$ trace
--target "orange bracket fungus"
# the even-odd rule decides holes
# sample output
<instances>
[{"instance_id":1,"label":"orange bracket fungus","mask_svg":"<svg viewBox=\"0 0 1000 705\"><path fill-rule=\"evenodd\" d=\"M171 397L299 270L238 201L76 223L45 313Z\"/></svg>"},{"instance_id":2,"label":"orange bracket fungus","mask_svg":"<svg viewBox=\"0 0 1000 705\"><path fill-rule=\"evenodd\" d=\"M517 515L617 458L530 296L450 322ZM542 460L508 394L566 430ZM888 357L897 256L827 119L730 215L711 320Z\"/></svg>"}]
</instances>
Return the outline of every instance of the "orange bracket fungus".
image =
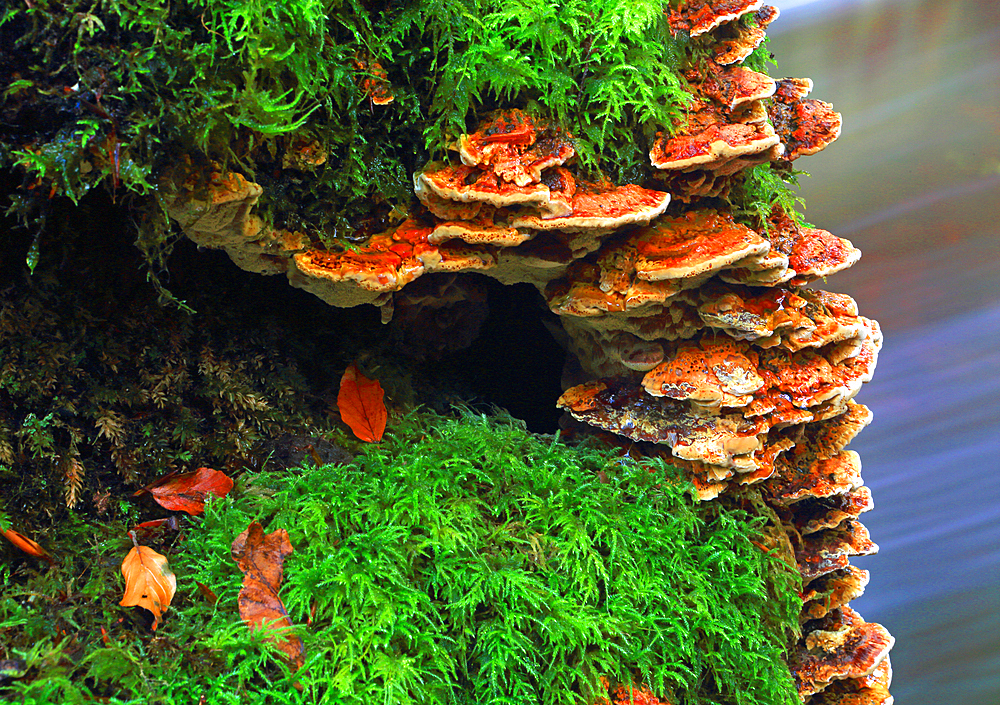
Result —
<instances>
[{"instance_id":1,"label":"orange bracket fungus","mask_svg":"<svg viewBox=\"0 0 1000 705\"><path fill-rule=\"evenodd\" d=\"M670 10L669 17L670 26L674 32L685 31L694 37L707 33L725 24L737 20L744 15L760 10L764 0L683 0Z\"/></svg>"},{"instance_id":2,"label":"orange bracket fungus","mask_svg":"<svg viewBox=\"0 0 1000 705\"><path fill-rule=\"evenodd\" d=\"M888 703L890 635L879 625L863 621L847 604L863 592L869 574L850 565L850 558L878 550L858 518L873 506L857 452L847 447L873 416L855 397L874 372L883 338L878 323L861 315L851 296L806 286L857 264L861 253L850 241L804 223L776 198L748 209L741 200L762 170L787 178L792 161L827 147L840 134L842 118L828 103L808 97L814 87L809 79L767 77L757 52L779 11L760 0L686 0L670 3L666 18L672 33L690 43L695 57L678 70L689 99L670 124L653 125L634 147L644 156L629 183L613 183L580 156L587 153L568 128L535 110L501 109L482 115L475 131L446 137L439 153L412 174L413 198L405 213L356 241L321 244L301 233L273 227L255 212L264 189L235 172L212 171L207 189L181 182L166 203L166 210L199 245L224 249L242 269L283 276L334 306L377 305L393 333L427 358L455 348L414 333L436 314L468 300L468 335L453 336L466 342L479 330L485 308L483 287L463 283L462 276L490 277L504 284L530 284L544 299L572 359L558 405L578 425L628 438L649 453L660 453L689 476L701 501L754 487L780 518L803 580L802 638L792 648L791 666L801 697L811 703ZM381 436L385 418L365 380L352 364L345 373L339 402L343 418L361 439L375 443ZM393 100L385 71L370 57L357 56L354 76L374 106ZM306 173L327 157L320 146L305 141L288 145L282 167ZM644 688L613 697L656 698Z\"/></svg>"},{"instance_id":3,"label":"orange bracket fungus","mask_svg":"<svg viewBox=\"0 0 1000 705\"><path fill-rule=\"evenodd\" d=\"M717 34L717 41L713 47L713 59L720 65L727 65L744 61L766 38L766 27L779 17L779 9L773 6L764 5L753 14L753 22L746 24L731 22L724 24Z\"/></svg>"}]
</instances>

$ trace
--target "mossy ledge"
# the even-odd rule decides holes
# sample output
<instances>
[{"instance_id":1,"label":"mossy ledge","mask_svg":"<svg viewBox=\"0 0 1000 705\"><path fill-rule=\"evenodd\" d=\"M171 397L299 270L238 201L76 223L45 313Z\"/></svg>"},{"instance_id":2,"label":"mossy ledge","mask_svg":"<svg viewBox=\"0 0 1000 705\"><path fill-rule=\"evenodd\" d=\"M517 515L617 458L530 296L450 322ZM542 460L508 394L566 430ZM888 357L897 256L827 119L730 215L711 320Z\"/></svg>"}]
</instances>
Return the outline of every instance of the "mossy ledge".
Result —
<instances>
[{"instance_id":1,"label":"mossy ledge","mask_svg":"<svg viewBox=\"0 0 1000 705\"><path fill-rule=\"evenodd\" d=\"M239 171L263 186L261 214L276 227L307 232L318 245L362 239L381 228L390 212L406 211L412 200L411 174L494 108L518 107L553 121L575 134L580 168L609 176L613 181L639 183L649 175L648 149L656 131L672 129L690 101L682 68L699 62L703 48L684 34L671 35L662 0L582 0L499 2L495 0L326 0L239 2L224 0L127 0L54 2L43 0L9 7L0 17L0 76L7 87L1 98L0 167L20 173L23 183L10 208L27 224L42 225L53 196L78 200L99 184L118 198L130 199L141 213L137 240L154 266L162 266L170 228L154 197L168 183L180 183L212 164ZM766 212L776 199L790 207L795 197L789 173L767 180L749 172L734 208L751 216ZM281 169L285 155L317 151L292 169ZM769 57L764 44L745 62L762 70ZM373 103L373 81L394 98L389 104Z\"/></svg>"},{"instance_id":2,"label":"mossy ledge","mask_svg":"<svg viewBox=\"0 0 1000 705\"><path fill-rule=\"evenodd\" d=\"M785 644L800 608L797 572L759 547L782 535L751 495L701 505L669 466L638 463L611 449L567 446L556 439L531 436L514 419L468 414L446 419L422 411L402 418L380 445L368 445L351 463L243 474L233 495L210 505L203 519L186 520L180 535L164 535L152 546L166 553L179 582L178 599L156 634L137 639L115 605L117 556L130 544L124 533L109 531L85 539L97 561L71 568L84 571L74 587L78 603L53 620L28 604L30 594L51 594L57 570L35 575L6 594L0 612L6 641L47 677L7 684L6 694L33 702L77 702L96 695L118 702L196 703L201 696L210 702L593 703L611 684L643 681L672 703L790 704L798 701L783 660ZM306 649L306 664L290 673L271 644L250 635L235 612L242 575L229 555L231 539L252 521L287 530L295 550L287 562L281 595ZM80 655L81 645L61 638L56 625L82 619L98 643ZM75 521L59 530L63 541L85 532ZM219 596L214 608L204 599L199 582Z\"/></svg>"},{"instance_id":3,"label":"mossy ledge","mask_svg":"<svg viewBox=\"0 0 1000 705\"><path fill-rule=\"evenodd\" d=\"M699 504L669 467L637 464L618 450L572 446L552 436L535 436L510 417L455 412L442 365L433 386L420 378L428 370L391 357L377 317L329 306L280 282L235 271L221 253L198 253L190 242L175 248L172 283L198 313L158 306L125 233L102 225L121 220L121 210L95 192L56 220L76 236L45 252L31 278L19 271L30 240L22 231L17 247L5 251L0 272L11 282L0 303L0 526L28 534L55 557L49 568L0 539L0 662L0 695L33 703L81 703L94 696L121 703L196 703L204 693L210 702L371 702L504 702L507 693L538 692L537 701L590 703L601 678L642 681L683 703L745 704L795 701L784 652L798 626L800 580L791 554L761 548L788 544L772 513L751 492ZM179 518L180 530L144 534L141 540L166 556L179 581L178 595L155 633L143 609L121 609L121 559L131 546L128 528L168 513L130 493L166 471L212 465L237 478L236 490L202 519ZM266 643L248 633L234 605L241 578L228 546L252 518L290 532L295 548L281 593L307 646L307 668L292 675ZM351 439L331 408L336 372L357 357L387 388L391 421L383 444L365 446ZM348 465L302 466L285 451L297 433L327 462L339 446L361 455ZM484 594L460 608L458 595L478 587ZM200 595L199 581L221 598L214 606Z\"/></svg>"},{"instance_id":4,"label":"mossy ledge","mask_svg":"<svg viewBox=\"0 0 1000 705\"><path fill-rule=\"evenodd\" d=\"M646 149L657 130L669 131L687 106L683 67L700 61L699 43L668 31L661 1L376 0L185 0L36 0L5 8L0 15L0 173L8 218L1 236L0 349L0 528L24 529L52 551L57 564L46 570L1 540L0 695L28 702L207 702L595 703L608 683L645 683L676 705L796 703L785 654L798 629L800 579L777 519L751 490L699 505L669 467L643 465L606 448L576 447L528 433L514 420L453 413L407 364L390 360L370 312L307 321L297 300L264 325L253 303L274 290L227 274L186 287L212 266L176 266L177 237L163 209L170 183L203 188L212 168L243 174L261 184L260 216L272 226L304 232L314 246L349 248L381 230L413 202L411 174L495 108L516 107L559 124L576 135L580 169L639 184L650 175ZM127 528L164 512L127 501L130 492L164 471L213 464L237 477L234 495L146 541L169 557L181 588L162 626L151 634L140 610L121 610L119 565L130 544ZM228 556L231 541L253 518L290 532L295 548L282 594L306 645L306 667L295 673L236 616L239 572ZM383 444L359 449L336 421L331 392L337 369L365 356L391 391L391 429ZM727 204L738 218L760 222L773 203L794 204L793 175L763 164L748 170ZM361 453L347 465L280 464L272 444L293 434ZM188 304L156 309L160 278ZM134 249L119 240L122 225L142 252L153 289L142 280ZM746 63L762 69L769 55L762 45ZM393 100L374 100L373 82ZM220 598L209 603L197 581Z\"/></svg>"}]
</instances>

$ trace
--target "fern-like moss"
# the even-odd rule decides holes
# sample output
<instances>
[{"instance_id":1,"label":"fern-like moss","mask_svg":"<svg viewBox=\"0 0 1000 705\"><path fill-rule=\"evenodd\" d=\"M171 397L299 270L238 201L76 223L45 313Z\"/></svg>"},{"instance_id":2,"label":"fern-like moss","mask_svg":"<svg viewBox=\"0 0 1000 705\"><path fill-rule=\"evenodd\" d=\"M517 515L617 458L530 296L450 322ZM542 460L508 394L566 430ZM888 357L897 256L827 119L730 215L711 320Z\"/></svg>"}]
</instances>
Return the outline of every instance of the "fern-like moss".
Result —
<instances>
[{"instance_id":1,"label":"fern-like moss","mask_svg":"<svg viewBox=\"0 0 1000 705\"><path fill-rule=\"evenodd\" d=\"M62 195L76 202L99 183L117 196L141 196L146 214L137 239L156 270L167 242L165 220L152 197L159 185L204 173L209 162L235 167L265 186L260 209L275 225L310 233L316 245L363 238L383 225L390 210L405 211L412 199L411 172L444 152L458 134L475 129L478 119L496 108L520 108L561 125L576 135L580 166L594 177L598 170L616 181L639 183L649 177L648 149L656 131L673 129L691 97L684 89L683 70L705 58L705 44L670 32L662 0L307 0L291 3L284 0L114 0L94 6L89 0L39 1L0 14L0 81L9 86L1 98L0 167L16 169L24 181L12 207L25 223L42 224L49 196ZM394 101L374 106L363 84L374 75L371 62L379 62ZM288 168L286 157L304 144L320 145L325 158L302 168ZM750 175L747 201L736 199L736 210L757 211L757 176ZM764 42L745 63L761 72L773 61ZM792 202L787 184L771 181L783 206Z\"/></svg>"},{"instance_id":2,"label":"fern-like moss","mask_svg":"<svg viewBox=\"0 0 1000 705\"><path fill-rule=\"evenodd\" d=\"M605 0L596 3L584 0L492 2L477 0L447 0L440 2L410 2L396 19L386 24L389 58L410 76L415 71L423 74L420 85L430 97L427 127L423 128L427 150L438 150L454 136L469 129L468 117L494 106L532 107L579 136L583 161L593 167L600 162L604 168L622 168L637 160L656 130L670 128L689 98L682 89L678 71L685 56L685 44L671 35L659 0Z\"/></svg>"},{"instance_id":3,"label":"fern-like moss","mask_svg":"<svg viewBox=\"0 0 1000 705\"><path fill-rule=\"evenodd\" d=\"M577 134L581 161L586 169L600 168L614 176L638 174L653 133L670 127L687 101L678 70L687 54L686 42L671 36L659 0L558 1L530 0L396 0L387 3L332 0L238 2L234 0L116 0L96 6L82 0L60 3L42 1L10 8L0 18L0 75L10 87L2 97L5 124L0 133L0 166L20 169L26 186L78 199L99 183L117 194L146 194L187 155L196 165L209 161L232 165L266 185L264 208L283 225L312 230L320 240L337 235L384 204L405 207L411 198L410 174L495 107L520 107L557 122ZM316 141L329 156L309 174L281 173L282 155L296 144ZM396 100L388 106L373 106L361 85L370 72L357 59L362 56L381 62ZM41 203L28 197L14 205L26 221L36 221Z\"/></svg>"},{"instance_id":4,"label":"fern-like moss","mask_svg":"<svg viewBox=\"0 0 1000 705\"><path fill-rule=\"evenodd\" d=\"M289 532L295 551L286 564L282 598L295 623L312 622L298 630L306 643L306 673L287 676L306 686L306 697L325 702L460 703L591 703L597 695L602 676L618 682L642 681L674 703L797 703L783 657L784 642L800 608L795 571L755 546L768 520L754 509L724 502L699 504L669 467L642 465L598 449L574 448L530 436L511 420L471 416L434 420L414 415L378 446L371 446L349 467L305 467L300 474L262 474L245 484L245 498L212 505L194 548L177 568L217 589L221 608L210 628L225 631L235 618L224 606L234 604L242 577L228 559L228 542L253 519Z\"/></svg>"},{"instance_id":5,"label":"fern-like moss","mask_svg":"<svg viewBox=\"0 0 1000 705\"><path fill-rule=\"evenodd\" d=\"M801 225L809 226L800 211L804 209L804 201L798 194L798 177L806 173L801 171L777 168L768 162L744 170L729 200L732 204L734 216L739 220L766 234L768 227L768 218L776 206L791 216Z\"/></svg>"}]
</instances>

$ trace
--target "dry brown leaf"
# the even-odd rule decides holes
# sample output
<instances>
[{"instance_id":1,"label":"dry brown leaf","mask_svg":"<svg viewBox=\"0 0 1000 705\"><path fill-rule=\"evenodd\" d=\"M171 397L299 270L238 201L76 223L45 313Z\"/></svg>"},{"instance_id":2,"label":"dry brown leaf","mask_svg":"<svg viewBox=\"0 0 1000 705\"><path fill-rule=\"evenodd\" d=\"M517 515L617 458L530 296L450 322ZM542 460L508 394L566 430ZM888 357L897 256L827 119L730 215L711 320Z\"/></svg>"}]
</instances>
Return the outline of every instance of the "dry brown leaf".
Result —
<instances>
[{"instance_id":1,"label":"dry brown leaf","mask_svg":"<svg viewBox=\"0 0 1000 705\"><path fill-rule=\"evenodd\" d=\"M176 591L176 576L169 570L166 557L145 546L136 545L129 552L122 563L121 569L126 582L125 595L119 604L123 606L141 606L154 614L152 629L156 630L160 618L167 609Z\"/></svg>"},{"instance_id":2,"label":"dry brown leaf","mask_svg":"<svg viewBox=\"0 0 1000 705\"><path fill-rule=\"evenodd\" d=\"M300 639L291 632L292 624L287 612L278 594L282 577L284 559L293 552L287 532L283 528L266 535L258 522L254 522L234 540L231 549L232 556L245 575L238 599L240 615L251 628L260 628L266 623L279 628L288 629L286 633L273 639L275 645L296 669L302 666L304 659L304 647Z\"/></svg>"},{"instance_id":3,"label":"dry brown leaf","mask_svg":"<svg viewBox=\"0 0 1000 705\"><path fill-rule=\"evenodd\" d=\"M210 604L214 605L218 603L218 598L213 590L199 581L195 581L200 593Z\"/></svg>"}]
</instances>

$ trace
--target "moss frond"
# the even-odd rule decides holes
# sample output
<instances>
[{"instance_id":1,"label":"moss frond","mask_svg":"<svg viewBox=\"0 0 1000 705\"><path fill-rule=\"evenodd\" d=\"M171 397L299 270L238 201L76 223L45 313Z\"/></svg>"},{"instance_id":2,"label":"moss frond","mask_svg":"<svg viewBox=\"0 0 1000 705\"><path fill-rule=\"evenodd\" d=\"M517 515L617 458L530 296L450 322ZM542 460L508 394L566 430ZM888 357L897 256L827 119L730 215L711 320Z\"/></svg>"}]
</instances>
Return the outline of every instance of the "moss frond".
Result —
<instances>
[{"instance_id":1,"label":"moss frond","mask_svg":"<svg viewBox=\"0 0 1000 705\"><path fill-rule=\"evenodd\" d=\"M804 200L798 194L799 186L798 177L808 173L802 171L779 169L767 162L744 170L741 178L729 199L733 207L733 214L737 219L765 233L769 225L767 220L775 206L780 207L801 225L811 227L800 212L805 206Z\"/></svg>"},{"instance_id":2,"label":"moss frond","mask_svg":"<svg viewBox=\"0 0 1000 705\"><path fill-rule=\"evenodd\" d=\"M687 101L677 70L687 53L686 43L670 35L660 2L651 0L562 0L552 3L541 0L398 0L363 4L355 0L258 1L216 0L110 0L96 8L87 0L64 3L39 2L6 12L0 24L0 41L12 50L0 62L0 73L9 87L2 100L6 118L0 163L24 174L26 187L40 186L77 201L99 183L115 193L148 194L183 154L196 161L234 165L266 186L264 211L324 238L386 204L404 207L410 198L409 174L496 107L520 107L559 123L578 136L580 159L587 170L602 169L613 177L638 171L654 132L669 129ZM319 141L330 156L305 179L282 167L282 154L297 143ZM372 106L362 85L359 55L381 62L395 101L389 105Z\"/></svg>"},{"instance_id":3,"label":"moss frond","mask_svg":"<svg viewBox=\"0 0 1000 705\"><path fill-rule=\"evenodd\" d=\"M637 678L678 703L794 703L796 696L782 659L786 631L800 609L793 579L774 582L772 572L795 574L749 541L766 530L768 519L731 503L698 504L671 467L638 464L597 448L575 448L534 438L510 419L468 415L456 420L416 414L347 467L305 467L300 474L262 474L250 480L247 491L268 499L252 508L240 501L215 504L207 514L198 552L188 555L186 569L233 601L240 582L236 571L221 560L227 538L250 518L261 519L269 529L286 528L296 549L286 566L285 606L298 624L309 617L312 627L300 630L309 652L325 652L309 669L309 696L336 702L499 702L592 703L602 676L626 682Z\"/></svg>"}]
</instances>

